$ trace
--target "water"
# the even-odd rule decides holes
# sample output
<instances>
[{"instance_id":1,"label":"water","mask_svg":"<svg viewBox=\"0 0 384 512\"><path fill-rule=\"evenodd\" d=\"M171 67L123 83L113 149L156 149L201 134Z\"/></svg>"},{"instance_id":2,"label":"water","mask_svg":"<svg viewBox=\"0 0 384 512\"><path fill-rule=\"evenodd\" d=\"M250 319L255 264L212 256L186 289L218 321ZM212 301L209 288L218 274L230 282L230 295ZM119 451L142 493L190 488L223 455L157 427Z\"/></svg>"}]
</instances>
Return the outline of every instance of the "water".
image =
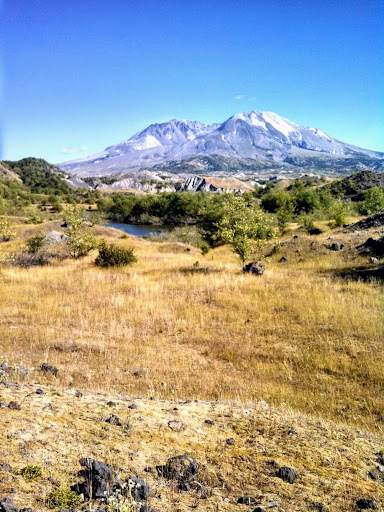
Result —
<instances>
[{"instance_id":1,"label":"water","mask_svg":"<svg viewBox=\"0 0 384 512\"><path fill-rule=\"evenodd\" d=\"M158 235L167 232L172 231L173 226L165 225L138 225L122 223L111 222L106 224L107 227L111 227L122 231L132 236L145 238L151 235Z\"/></svg>"}]
</instances>

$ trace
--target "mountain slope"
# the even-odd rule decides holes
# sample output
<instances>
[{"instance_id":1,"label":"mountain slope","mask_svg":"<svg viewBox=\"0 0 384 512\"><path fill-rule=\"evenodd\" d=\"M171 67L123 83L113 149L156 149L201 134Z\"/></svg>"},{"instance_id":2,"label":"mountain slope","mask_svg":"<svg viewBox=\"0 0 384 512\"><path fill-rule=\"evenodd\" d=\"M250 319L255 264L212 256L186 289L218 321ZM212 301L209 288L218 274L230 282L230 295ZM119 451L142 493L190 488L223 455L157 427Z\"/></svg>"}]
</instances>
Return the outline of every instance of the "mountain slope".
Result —
<instances>
[{"instance_id":1,"label":"mountain slope","mask_svg":"<svg viewBox=\"0 0 384 512\"><path fill-rule=\"evenodd\" d=\"M337 140L319 129L301 126L272 112L251 111L234 115L222 124L205 125L196 121L174 120L164 123L151 125L128 140L109 147L104 151L88 157L59 164L62 169L77 175L106 175L128 170L134 171L159 165L166 167L168 162L181 162L195 157L210 156L253 160L258 167L265 168L276 167L316 169L318 161L321 167L353 167L361 163L365 168L382 169L384 154L356 147Z\"/></svg>"}]
</instances>

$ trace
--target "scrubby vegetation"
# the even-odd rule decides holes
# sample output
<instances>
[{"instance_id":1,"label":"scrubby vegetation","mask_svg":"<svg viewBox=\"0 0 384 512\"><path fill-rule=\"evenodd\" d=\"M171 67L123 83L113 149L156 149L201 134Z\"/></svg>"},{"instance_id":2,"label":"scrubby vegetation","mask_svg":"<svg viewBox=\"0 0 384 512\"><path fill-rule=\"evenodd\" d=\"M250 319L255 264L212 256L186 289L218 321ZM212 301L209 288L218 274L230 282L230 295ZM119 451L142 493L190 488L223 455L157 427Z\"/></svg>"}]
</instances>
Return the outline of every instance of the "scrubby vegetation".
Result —
<instances>
[{"instance_id":1,"label":"scrubby vegetation","mask_svg":"<svg viewBox=\"0 0 384 512\"><path fill-rule=\"evenodd\" d=\"M137 261L132 248L128 248L120 247L116 245L112 244L107 244L104 239L99 246L99 254L94 263L98 266L107 268L110 267L121 267L125 266L130 265Z\"/></svg>"}]
</instances>

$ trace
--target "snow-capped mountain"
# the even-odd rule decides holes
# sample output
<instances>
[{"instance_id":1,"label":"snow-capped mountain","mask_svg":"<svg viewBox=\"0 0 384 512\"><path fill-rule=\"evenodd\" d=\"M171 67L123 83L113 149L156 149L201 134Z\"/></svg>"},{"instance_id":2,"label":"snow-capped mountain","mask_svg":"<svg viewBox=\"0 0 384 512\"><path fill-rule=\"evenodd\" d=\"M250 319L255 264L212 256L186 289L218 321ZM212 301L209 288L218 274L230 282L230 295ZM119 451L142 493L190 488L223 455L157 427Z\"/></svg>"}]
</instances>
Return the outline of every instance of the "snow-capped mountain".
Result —
<instances>
[{"instance_id":1,"label":"snow-capped mountain","mask_svg":"<svg viewBox=\"0 0 384 512\"><path fill-rule=\"evenodd\" d=\"M161 166L167 169L167 162L178 162L196 157L215 155L219 157L254 160L258 168L264 165L269 168L273 165L316 167L316 161L321 162L323 167L325 160L340 166L345 159L347 165L353 161L353 166L360 162L366 167L379 168L383 165L384 154L360 148L338 141L320 129L301 126L272 112L253 111L236 114L221 124L207 125L196 121L178 120L174 119L166 123L153 124L129 139L107 148L103 151L89 157L58 164L62 169L80 176L98 176Z\"/></svg>"}]
</instances>

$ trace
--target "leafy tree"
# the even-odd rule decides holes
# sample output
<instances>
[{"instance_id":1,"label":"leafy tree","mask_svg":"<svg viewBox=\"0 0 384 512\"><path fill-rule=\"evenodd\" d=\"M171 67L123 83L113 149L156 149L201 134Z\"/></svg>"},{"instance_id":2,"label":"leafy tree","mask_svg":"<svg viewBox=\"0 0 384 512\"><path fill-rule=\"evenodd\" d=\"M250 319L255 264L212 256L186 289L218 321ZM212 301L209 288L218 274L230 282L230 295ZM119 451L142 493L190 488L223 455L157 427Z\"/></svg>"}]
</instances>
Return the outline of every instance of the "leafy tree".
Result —
<instances>
[{"instance_id":1,"label":"leafy tree","mask_svg":"<svg viewBox=\"0 0 384 512\"><path fill-rule=\"evenodd\" d=\"M384 189L377 187L373 187L365 192L364 197L364 202L360 205L359 210L361 214L366 215L371 215L380 211L384 209Z\"/></svg>"},{"instance_id":2,"label":"leafy tree","mask_svg":"<svg viewBox=\"0 0 384 512\"><path fill-rule=\"evenodd\" d=\"M78 258L86 256L92 249L96 248L97 244L95 239L88 228L86 219L83 216L83 210L77 206L71 206L65 211L64 220L68 227L68 237L66 241L71 257Z\"/></svg>"},{"instance_id":3,"label":"leafy tree","mask_svg":"<svg viewBox=\"0 0 384 512\"><path fill-rule=\"evenodd\" d=\"M217 235L222 240L231 245L233 250L240 258L243 265L245 264L252 250L256 244L268 239L273 238L275 234L270 224L267 214L255 205L248 206L242 197L236 196L228 196L227 201L224 206L224 215L217 225L218 230Z\"/></svg>"}]
</instances>

